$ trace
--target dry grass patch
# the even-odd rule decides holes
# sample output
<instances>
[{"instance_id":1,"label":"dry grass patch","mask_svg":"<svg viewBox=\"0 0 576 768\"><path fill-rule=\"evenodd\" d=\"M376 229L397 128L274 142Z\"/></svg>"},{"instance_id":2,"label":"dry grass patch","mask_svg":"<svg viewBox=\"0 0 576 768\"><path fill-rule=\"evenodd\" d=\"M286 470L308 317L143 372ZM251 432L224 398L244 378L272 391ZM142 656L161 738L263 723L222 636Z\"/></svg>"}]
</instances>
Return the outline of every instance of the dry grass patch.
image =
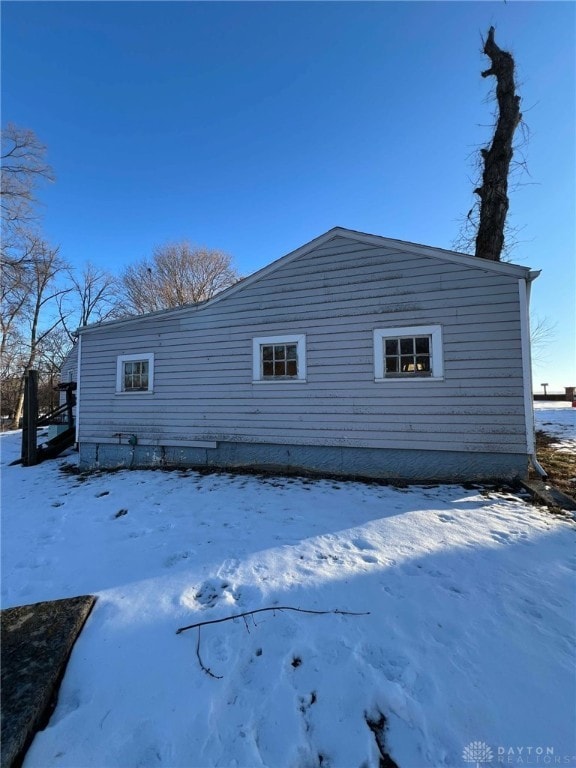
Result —
<instances>
[{"instance_id":1,"label":"dry grass patch","mask_svg":"<svg viewBox=\"0 0 576 768\"><path fill-rule=\"evenodd\" d=\"M553 437L540 430L536 432L536 448L538 460L548 474L551 484L576 501L576 453L565 450L560 450L555 446L558 442L558 438Z\"/></svg>"}]
</instances>

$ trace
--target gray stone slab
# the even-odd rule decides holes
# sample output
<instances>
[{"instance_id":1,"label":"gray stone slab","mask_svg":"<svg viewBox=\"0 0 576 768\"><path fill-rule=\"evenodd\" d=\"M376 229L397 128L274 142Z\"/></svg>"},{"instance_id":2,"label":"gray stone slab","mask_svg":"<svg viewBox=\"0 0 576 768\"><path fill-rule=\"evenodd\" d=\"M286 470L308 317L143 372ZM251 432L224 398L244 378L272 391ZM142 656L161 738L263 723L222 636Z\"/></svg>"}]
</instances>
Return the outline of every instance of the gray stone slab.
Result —
<instances>
[{"instance_id":1,"label":"gray stone slab","mask_svg":"<svg viewBox=\"0 0 576 768\"><path fill-rule=\"evenodd\" d=\"M1 733L2 750L0 763L2 768L11 768L20 764L25 752L38 729L46 725L54 706L59 686L73 646L96 600L92 595L71 598L4 609L0 612L1 630L1 710L2 714Z\"/></svg>"},{"instance_id":2,"label":"gray stone slab","mask_svg":"<svg viewBox=\"0 0 576 768\"><path fill-rule=\"evenodd\" d=\"M571 512L576 513L576 501L568 496L558 489L546 482L539 479L522 482L522 484L532 495L538 502L550 507ZM572 516L576 518L576 515Z\"/></svg>"}]
</instances>

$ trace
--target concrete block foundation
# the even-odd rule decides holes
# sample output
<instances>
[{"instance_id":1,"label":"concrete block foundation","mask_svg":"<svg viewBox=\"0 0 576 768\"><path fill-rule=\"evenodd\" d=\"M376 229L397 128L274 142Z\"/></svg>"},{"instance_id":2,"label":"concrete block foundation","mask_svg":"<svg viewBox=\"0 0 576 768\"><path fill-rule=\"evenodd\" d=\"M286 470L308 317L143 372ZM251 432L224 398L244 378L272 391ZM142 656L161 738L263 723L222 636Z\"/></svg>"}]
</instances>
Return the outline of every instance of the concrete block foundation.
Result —
<instances>
[{"instance_id":1,"label":"concrete block foundation","mask_svg":"<svg viewBox=\"0 0 576 768\"><path fill-rule=\"evenodd\" d=\"M208 467L225 469L240 468L286 473L306 473L413 482L511 481L525 479L528 471L528 456L524 454L382 449L349 447L312 446L221 442L214 448L207 448L85 443L80 444L80 469L85 470L131 468Z\"/></svg>"}]
</instances>

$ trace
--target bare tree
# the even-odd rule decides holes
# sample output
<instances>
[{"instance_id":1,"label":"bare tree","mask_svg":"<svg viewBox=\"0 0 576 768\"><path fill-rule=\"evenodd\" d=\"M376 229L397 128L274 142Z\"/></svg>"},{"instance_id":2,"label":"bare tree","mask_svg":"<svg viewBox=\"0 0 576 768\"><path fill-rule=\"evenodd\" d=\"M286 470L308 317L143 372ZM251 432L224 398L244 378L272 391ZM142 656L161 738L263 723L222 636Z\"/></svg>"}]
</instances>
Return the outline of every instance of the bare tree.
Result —
<instances>
[{"instance_id":1,"label":"bare tree","mask_svg":"<svg viewBox=\"0 0 576 768\"><path fill-rule=\"evenodd\" d=\"M60 393L55 390L60 378L60 372L63 364L72 347L72 343L64 327L60 324L51 330L43 339L39 347L38 353L34 367L39 373L39 382L38 399L40 410L51 411L60 403Z\"/></svg>"},{"instance_id":2,"label":"bare tree","mask_svg":"<svg viewBox=\"0 0 576 768\"><path fill-rule=\"evenodd\" d=\"M2 172L0 185L2 222L2 263L19 263L25 256L20 253L18 248L21 231L38 218L36 207L36 193L38 185L42 180L54 180L53 172L46 160L46 149L33 131L16 126L10 122L1 132L1 155L0 159Z\"/></svg>"},{"instance_id":3,"label":"bare tree","mask_svg":"<svg viewBox=\"0 0 576 768\"><path fill-rule=\"evenodd\" d=\"M27 269L27 298L18 316L17 328L21 343L18 364L19 373L32 368L40 355L43 344L60 324L61 320L57 311L56 300L69 289L58 284L57 278L67 269L67 265L60 259L57 248L52 248L44 241L40 239L36 242L32 255L31 262ZM14 425L16 428L22 415L23 399L23 388L21 385L14 415Z\"/></svg>"},{"instance_id":4,"label":"bare tree","mask_svg":"<svg viewBox=\"0 0 576 768\"><path fill-rule=\"evenodd\" d=\"M68 267L59 256L58 249L47 244L38 229L37 191L42 181L53 180L53 172L46 160L46 149L33 131L9 124L1 131L1 187L2 241L1 253L2 277L0 292L0 304L2 412L13 416L14 426L18 425L22 410L23 400L22 373L34 366L39 366L48 375L46 381L53 382L53 370L60 355L68 345L56 331L61 324L57 300L70 290L60 282L60 278Z\"/></svg>"},{"instance_id":5,"label":"bare tree","mask_svg":"<svg viewBox=\"0 0 576 768\"><path fill-rule=\"evenodd\" d=\"M22 351L25 343L19 329L15 327L3 339L4 348L0 357L1 409L2 416L6 416L13 419L16 410L22 379Z\"/></svg>"},{"instance_id":6,"label":"bare tree","mask_svg":"<svg viewBox=\"0 0 576 768\"><path fill-rule=\"evenodd\" d=\"M556 336L557 323L552 321L549 317L544 316L534 315L530 320L531 329L530 330L530 338L533 362L542 364L548 361L549 357L549 348Z\"/></svg>"},{"instance_id":7,"label":"bare tree","mask_svg":"<svg viewBox=\"0 0 576 768\"><path fill-rule=\"evenodd\" d=\"M521 152L523 145L528 142L529 131L520 112L520 98L517 94L514 76L515 64L511 54L500 49L494 41L494 28L490 27L487 38L483 43L483 51L490 59L493 66L481 73L482 77L496 76L496 96L497 107L491 144L472 154L476 180L474 193L478 197L460 224L459 232L452 244L453 249L491 260L507 260L512 250L519 244L521 227L511 225L507 215L509 208L508 189L520 187L519 177L527 171L526 161ZM515 140L517 127L521 128L521 141Z\"/></svg>"},{"instance_id":8,"label":"bare tree","mask_svg":"<svg viewBox=\"0 0 576 768\"><path fill-rule=\"evenodd\" d=\"M19 238L19 253L21 257L19 262L8 260L2 264L2 279L0 283L0 325L1 333L0 354L4 357L11 334L18 323L30 298L27 283L27 275L28 269L32 262L34 253L38 243L38 238L33 232L22 232Z\"/></svg>"},{"instance_id":9,"label":"bare tree","mask_svg":"<svg viewBox=\"0 0 576 768\"><path fill-rule=\"evenodd\" d=\"M182 242L158 247L154 251L151 259L145 259L138 263L127 268L121 278L123 299L128 312L139 314L200 302L212 298L215 294L237 282L240 278L232 263L231 257L220 251L195 247L186 242Z\"/></svg>"},{"instance_id":10,"label":"bare tree","mask_svg":"<svg viewBox=\"0 0 576 768\"><path fill-rule=\"evenodd\" d=\"M118 279L110 273L88 262L79 274L73 269L67 269L67 281L69 290L58 298L59 312L63 327L70 343L74 342L76 328L95 322L101 322L126 314L120 305Z\"/></svg>"},{"instance_id":11,"label":"bare tree","mask_svg":"<svg viewBox=\"0 0 576 768\"><path fill-rule=\"evenodd\" d=\"M509 52L501 50L494 40L495 27L490 27L484 46L484 53L490 58L491 67L481 73L484 78L491 76L496 77L496 95L498 106L498 116L492 141L490 147L480 150L484 165L481 185L473 191L480 197L480 210L475 252L475 256L499 262L504 245L504 230L509 207L508 190L508 179L513 152L513 140L515 131L522 118L520 110L520 98L516 93L514 73L515 65L513 57Z\"/></svg>"}]
</instances>

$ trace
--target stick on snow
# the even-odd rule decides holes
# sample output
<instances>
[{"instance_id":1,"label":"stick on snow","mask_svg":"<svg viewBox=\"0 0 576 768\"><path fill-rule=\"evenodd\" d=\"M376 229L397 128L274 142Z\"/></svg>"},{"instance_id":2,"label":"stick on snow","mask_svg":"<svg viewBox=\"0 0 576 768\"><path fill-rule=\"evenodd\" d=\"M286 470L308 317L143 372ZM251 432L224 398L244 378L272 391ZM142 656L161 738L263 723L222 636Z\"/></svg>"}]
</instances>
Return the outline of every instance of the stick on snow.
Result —
<instances>
[{"instance_id":1,"label":"stick on snow","mask_svg":"<svg viewBox=\"0 0 576 768\"><path fill-rule=\"evenodd\" d=\"M200 622L177 629L176 634L192 629L208 625L220 623L268 611L292 611L318 615L333 614L358 616L371 614L368 612L354 612L337 609L320 611L320 610L303 609L289 606L273 606L249 611L222 618Z\"/></svg>"}]
</instances>

